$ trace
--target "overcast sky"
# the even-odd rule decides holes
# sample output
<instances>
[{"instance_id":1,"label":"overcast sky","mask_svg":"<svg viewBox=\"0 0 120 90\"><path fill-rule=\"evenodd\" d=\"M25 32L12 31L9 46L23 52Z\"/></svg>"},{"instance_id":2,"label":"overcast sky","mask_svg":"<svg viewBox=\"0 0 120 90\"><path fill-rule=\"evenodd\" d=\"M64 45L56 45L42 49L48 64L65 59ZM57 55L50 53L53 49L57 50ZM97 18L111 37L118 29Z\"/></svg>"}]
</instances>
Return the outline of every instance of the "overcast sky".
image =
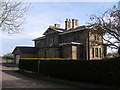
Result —
<instances>
[{"instance_id":1,"label":"overcast sky","mask_svg":"<svg viewBox=\"0 0 120 90\"><path fill-rule=\"evenodd\" d=\"M50 25L54 25L56 23L60 23L62 28L64 28L64 22L66 18L71 19L78 19L79 21L79 25L86 25L87 22L89 22L89 18L91 14L95 14L98 15L103 14L101 13L105 11L109 8L112 8L113 5L117 5L117 2L31 2L31 6L28 12L28 13L26 21L24 25L24 29L21 34L18 34L10 35L5 32L2 32L2 35L0 35L0 41L2 42L2 46L0 45L2 48L2 52L0 52L0 56L5 54L8 53L12 52L15 47L18 46L34 46L34 44L32 40L38 37L42 36L42 35L46 30L49 26Z\"/></svg>"}]
</instances>

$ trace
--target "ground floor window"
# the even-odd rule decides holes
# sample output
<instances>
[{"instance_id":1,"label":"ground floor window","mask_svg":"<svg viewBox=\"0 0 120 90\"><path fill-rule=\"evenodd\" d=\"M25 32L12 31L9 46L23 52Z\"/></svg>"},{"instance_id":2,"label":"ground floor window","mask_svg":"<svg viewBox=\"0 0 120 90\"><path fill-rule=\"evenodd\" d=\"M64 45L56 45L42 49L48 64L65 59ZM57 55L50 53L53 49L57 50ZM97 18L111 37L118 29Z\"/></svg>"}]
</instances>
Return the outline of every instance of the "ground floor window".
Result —
<instances>
[{"instance_id":1,"label":"ground floor window","mask_svg":"<svg viewBox=\"0 0 120 90\"><path fill-rule=\"evenodd\" d=\"M99 48L100 59L102 57L101 54L102 56L101 52L101 48Z\"/></svg>"},{"instance_id":2,"label":"ground floor window","mask_svg":"<svg viewBox=\"0 0 120 90\"><path fill-rule=\"evenodd\" d=\"M94 58L94 48L92 48L92 58Z\"/></svg>"},{"instance_id":3,"label":"ground floor window","mask_svg":"<svg viewBox=\"0 0 120 90\"><path fill-rule=\"evenodd\" d=\"M92 48L92 58L102 58L102 48Z\"/></svg>"},{"instance_id":4,"label":"ground floor window","mask_svg":"<svg viewBox=\"0 0 120 90\"><path fill-rule=\"evenodd\" d=\"M98 57L98 48L95 48L95 57L99 58Z\"/></svg>"}]
</instances>

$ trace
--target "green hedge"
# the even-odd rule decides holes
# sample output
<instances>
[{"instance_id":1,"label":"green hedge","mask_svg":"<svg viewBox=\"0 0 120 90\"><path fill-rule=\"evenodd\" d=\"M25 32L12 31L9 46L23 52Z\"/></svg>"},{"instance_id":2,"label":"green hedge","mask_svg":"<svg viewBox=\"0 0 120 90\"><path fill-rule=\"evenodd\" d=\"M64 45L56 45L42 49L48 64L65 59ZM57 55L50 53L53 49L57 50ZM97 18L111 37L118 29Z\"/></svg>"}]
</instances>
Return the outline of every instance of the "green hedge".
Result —
<instances>
[{"instance_id":1,"label":"green hedge","mask_svg":"<svg viewBox=\"0 0 120 90\"><path fill-rule=\"evenodd\" d=\"M85 60L40 60L39 69L39 73L46 74L44 75L49 75L55 77L70 80L77 81L81 82L94 83L107 85L120 86L120 60L93 60L89 61ZM38 60L20 60L19 67L20 69L29 71L38 72Z\"/></svg>"},{"instance_id":2,"label":"green hedge","mask_svg":"<svg viewBox=\"0 0 120 90\"><path fill-rule=\"evenodd\" d=\"M23 70L31 71L34 72L38 72L38 60L20 60L19 63L18 67Z\"/></svg>"}]
</instances>

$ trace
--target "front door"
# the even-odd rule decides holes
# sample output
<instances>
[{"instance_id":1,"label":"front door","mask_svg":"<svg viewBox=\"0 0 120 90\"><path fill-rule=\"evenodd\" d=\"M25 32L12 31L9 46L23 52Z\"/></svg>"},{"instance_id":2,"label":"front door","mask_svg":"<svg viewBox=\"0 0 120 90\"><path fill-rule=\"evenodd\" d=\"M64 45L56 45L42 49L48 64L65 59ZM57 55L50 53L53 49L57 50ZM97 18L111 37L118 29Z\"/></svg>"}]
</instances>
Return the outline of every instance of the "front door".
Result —
<instances>
[{"instance_id":1,"label":"front door","mask_svg":"<svg viewBox=\"0 0 120 90\"><path fill-rule=\"evenodd\" d=\"M72 46L72 59L77 59L77 46Z\"/></svg>"}]
</instances>

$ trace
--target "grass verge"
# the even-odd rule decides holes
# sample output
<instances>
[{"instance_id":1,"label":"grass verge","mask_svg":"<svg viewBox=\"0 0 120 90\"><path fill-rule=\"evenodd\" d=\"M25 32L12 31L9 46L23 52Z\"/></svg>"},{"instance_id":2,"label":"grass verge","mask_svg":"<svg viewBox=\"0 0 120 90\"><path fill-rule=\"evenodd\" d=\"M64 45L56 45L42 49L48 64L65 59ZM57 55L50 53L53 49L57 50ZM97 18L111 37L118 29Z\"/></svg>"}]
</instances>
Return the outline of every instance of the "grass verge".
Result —
<instances>
[{"instance_id":1,"label":"grass verge","mask_svg":"<svg viewBox=\"0 0 120 90\"><path fill-rule=\"evenodd\" d=\"M116 88L118 87L113 87L101 85L92 84L88 83L84 83L72 81L65 80L51 77L49 76L37 75L30 73L19 70L17 72L26 76L28 76L36 79L48 81L55 83L66 85L79 88Z\"/></svg>"}]
</instances>

